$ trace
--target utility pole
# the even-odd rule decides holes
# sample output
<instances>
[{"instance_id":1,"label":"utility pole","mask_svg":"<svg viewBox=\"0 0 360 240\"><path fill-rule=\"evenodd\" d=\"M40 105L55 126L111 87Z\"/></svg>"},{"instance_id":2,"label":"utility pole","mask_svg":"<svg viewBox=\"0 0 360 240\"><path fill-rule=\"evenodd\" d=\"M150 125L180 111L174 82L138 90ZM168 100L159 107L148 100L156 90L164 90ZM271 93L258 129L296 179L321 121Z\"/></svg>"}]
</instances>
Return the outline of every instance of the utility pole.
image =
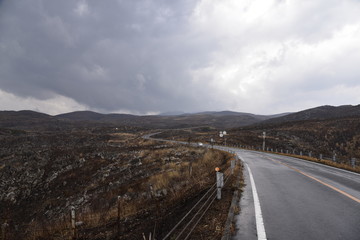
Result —
<instances>
[{"instance_id":1,"label":"utility pole","mask_svg":"<svg viewBox=\"0 0 360 240\"><path fill-rule=\"evenodd\" d=\"M265 150L265 144L266 132L263 132L263 145L262 148L264 152Z\"/></svg>"}]
</instances>

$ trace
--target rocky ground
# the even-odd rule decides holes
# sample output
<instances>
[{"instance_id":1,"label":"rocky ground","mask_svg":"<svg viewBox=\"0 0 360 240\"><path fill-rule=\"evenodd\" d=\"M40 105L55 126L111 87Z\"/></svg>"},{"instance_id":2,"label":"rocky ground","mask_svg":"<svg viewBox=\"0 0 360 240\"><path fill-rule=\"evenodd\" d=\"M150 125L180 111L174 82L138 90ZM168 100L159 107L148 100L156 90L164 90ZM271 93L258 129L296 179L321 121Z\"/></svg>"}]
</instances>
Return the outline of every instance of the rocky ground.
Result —
<instances>
[{"instance_id":1,"label":"rocky ground","mask_svg":"<svg viewBox=\"0 0 360 240\"><path fill-rule=\"evenodd\" d=\"M164 131L156 136L160 138L176 139L180 141L224 145L239 147L257 150L262 150L263 140L263 132L266 132L266 150L270 152L276 152L296 156L305 159L337 167L356 172L360 172L360 118L356 117L350 117L346 118L318 120L299 121L276 124L265 124L227 130L227 134L223 137L219 137L219 131L211 128L195 128L172 130Z\"/></svg>"},{"instance_id":2,"label":"rocky ground","mask_svg":"<svg viewBox=\"0 0 360 240\"><path fill-rule=\"evenodd\" d=\"M70 239L74 233L71 227L70 208L75 208L77 229L76 234L77 239L141 239L143 233L147 235L155 231L157 236L163 236L184 212L214 183L214 167L227 168L232 157L230 154L205 148L184 146L141 139L142 133L132 128L95 128L60 132L30 132L2 129L0 135L0 223L4 225L6 239ZM223 214L217 221L211 220L213 225L204 223L208 227L214 225L216 237L194 238L195 239L218 239L227 214L226 209L230 203L233 189L230 183L224 202L220 204ZM195 236L202 236L202 232L198 231Z\"/></svg>"},{"instance_id":3,"label":"rocky ground","mask_svg":"<svg viewBox=\"0 0 360 240\"><path fill-rule=\"evenodd\" d=\"M292 122L277 124L266 124L226 130L228 134L224 137L219 137L219 132L209 128L196 128L177 130L170 130L162 132L159 137L171 139L173 138L184 141L211 143L212 138L215 144L224 145L226 140L227 145L248 147L261 150L263 141L263 132L266 132L266 148L280 151L282 149L285 154L286 150L290 153L294 152L299 154L301 150L305 156L311 151L313 157L319 157L321 153L325 157L331 158L335 152L338 163L349 163L350 158L356 158L360 166L360 118L356 117L348 117L350 118L319 120L315 120Z\"/></svg>"}]
</instances>

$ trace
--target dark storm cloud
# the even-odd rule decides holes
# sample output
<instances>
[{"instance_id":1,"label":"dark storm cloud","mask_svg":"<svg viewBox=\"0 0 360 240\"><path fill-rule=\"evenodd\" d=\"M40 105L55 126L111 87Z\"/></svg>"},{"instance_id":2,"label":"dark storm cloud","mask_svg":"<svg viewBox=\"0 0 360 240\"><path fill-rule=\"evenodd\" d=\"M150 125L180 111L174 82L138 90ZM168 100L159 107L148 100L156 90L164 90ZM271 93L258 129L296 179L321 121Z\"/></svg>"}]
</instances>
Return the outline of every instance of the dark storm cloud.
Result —
<instances>
[{"instance_id":1,"label":"dark storm cloud","mask_svg":"<svg viewBox=\"0 0 360 240\"><path fill-rule=\"evenodd\" d=\"M299 110L320 105L358 104L360 100L359 68L360 54L360 2L355 0L280 1L276 0L183 0L179 1L155 0L7 0L0 2L0 109L16 109L27 108L56 113L80 109L88 109L106 112L117 111L140 113L171 111L230 110L260 113L274 113Z\"/></svg>"},{"instance_id":2,"label":"dark storm cloud","mask_svg":"<svg viewBox=\"0 0 360 240\"><path fill-rule=\"evenodd\" d=\"M194 104L193 92L185 89L192 87L191 78L187 73L188 69L200 64L204 53L196 54L204 49L199 41L189 42L190 36L187 19L191 14L196 1L63 1L19 0L21 1L5 1L1 9L0 29L2 33L0 37L1 47L1 72L0 89L22 96L30 96L42 99L50 98L54 94L66 96L92 108L110 111L121 109L128 109L140 112L170 110L175 103L179 109L185 109Z\"/></svg>"}]
</instances>

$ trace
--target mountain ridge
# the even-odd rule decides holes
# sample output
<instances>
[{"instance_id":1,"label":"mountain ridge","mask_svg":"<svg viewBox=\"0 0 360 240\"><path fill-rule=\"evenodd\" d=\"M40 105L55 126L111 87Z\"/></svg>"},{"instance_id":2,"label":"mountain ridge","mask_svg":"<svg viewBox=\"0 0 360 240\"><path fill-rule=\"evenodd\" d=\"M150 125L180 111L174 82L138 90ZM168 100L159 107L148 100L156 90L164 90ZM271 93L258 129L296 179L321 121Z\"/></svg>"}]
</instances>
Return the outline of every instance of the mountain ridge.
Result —
<instances>
[{"instance_id":1,"label":"mountain ridge","mask_svg":"<svg viewBox=\"0 0 360 240\"><path fill-rule=\"evenodd\" d=\"M293 113L283 113L271 115L260 115L242 112L226 111L209 111L194 113L175 115L143 115L145 116L117 113L110 113L104 114L91 111L76 111L52 116L47 114L29 110L13 111L0 111L0 128L11 128L28 129L37 128L41 129L43 124L48 129L61 128L68 128L97 125L110 126L115 126L119 125L126 126L142 127L152 129L157 128L161 129L170 128L187 128L203 126L208 126L221 129L242 127L254 125L263 126L275 124L280 124L288 122L332 119L350 117L360 117L360 105L349 105L335 106L325 105Z\"/></svg>"},{"instance_id":2,"label":"mountain ridge","mask_svg":"<svg viewBox=\"0 0 360 240\"><path fill-rule=\"evenodd\" d=\"M323 120L340 118L353 117L360 117L360 105L344 105L338 106L324 105L322 106L316 107L289 114L284 116L268 119L260 123L261 125L266 124L270 124L279 123L279 124L287 122L301 121L314 120Z\"/></svg>"}]
</instances>

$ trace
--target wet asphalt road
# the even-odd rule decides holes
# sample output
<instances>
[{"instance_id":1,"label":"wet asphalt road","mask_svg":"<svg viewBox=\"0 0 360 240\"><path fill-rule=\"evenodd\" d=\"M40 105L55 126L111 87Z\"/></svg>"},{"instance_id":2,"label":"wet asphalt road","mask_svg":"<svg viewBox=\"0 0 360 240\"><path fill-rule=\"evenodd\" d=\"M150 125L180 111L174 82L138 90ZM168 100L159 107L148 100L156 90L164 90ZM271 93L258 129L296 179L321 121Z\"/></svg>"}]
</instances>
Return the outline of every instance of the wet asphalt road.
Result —
<instances>
[{"instance_id":1,"label":"wet asphalt road","mask_svg":"<svg viewBox=\"0 0 360 240\"><path fill-rule=\"evenodd\" d=\"M261 239L278 240L360 240L360 174L327 166L296 158L272 154L219 146L214 146L214 148L235 152L245 165L244 171L245 185L240 204L240 213L236 218L236 232L231 240L257 240ZM251 183L249 169L256 187L256 193L261 206L263 228L266 233L258 232L257 220L255 214L253 188ZM259 238L265 234L267 238ZM144 138L151 138L150 134Z\"/></svg>"},{"instance_id":2,"label":"wet asphalt road","mask_svg":"<svg viewBox=\"0 0 360 240\"><path fill-rule=\"evenodd\" d=\"M266 234L266 239L275 240L289 239L293 240L308 239L345 239L360 240L360 174L354 173L294 158L283 156L244 150L237 150L233 149L250 169L252 173L262 211L263 223ZM254 203L248 168L245 166L245 178L246 184L240 204L241 212L236 219L237 232L233 239L258 239L254 208Z\"/></svg>"}]
</instances>

